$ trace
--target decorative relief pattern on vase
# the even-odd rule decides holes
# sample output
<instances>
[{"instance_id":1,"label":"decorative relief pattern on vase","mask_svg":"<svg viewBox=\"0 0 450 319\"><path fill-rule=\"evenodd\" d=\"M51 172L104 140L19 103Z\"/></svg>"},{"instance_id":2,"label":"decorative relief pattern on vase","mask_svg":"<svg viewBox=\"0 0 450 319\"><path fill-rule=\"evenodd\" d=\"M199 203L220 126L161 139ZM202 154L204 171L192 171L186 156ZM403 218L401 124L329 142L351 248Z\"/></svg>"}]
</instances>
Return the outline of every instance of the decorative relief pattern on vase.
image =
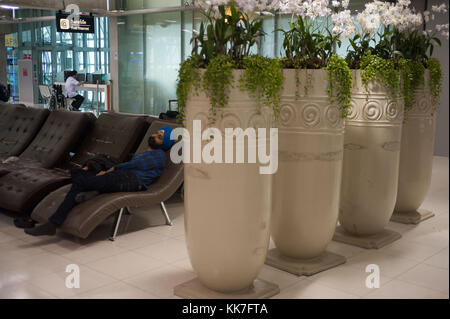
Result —
<instances>
[{"instance_id":1,"label":"decorative relief pattern on vase","mask_svg":"<svg viewBox=\"0 0 450 319\"><path fill-rule=\"evenodd\" d=\"M342 123L341 113L338 107L329 105L331 106L329 106L327 107L325 116L327 121L330 126L330 127L335 128L340 124L342 125L341 121Z\"/></svg>"},{"instance_id":2,"label":"decorative relief pattern on vase","mask_svg":"<svg viewBox=\"0 0 450 319\"><path fill-rule=\"evenodd\" d=\"M432 118L434 114L435 110L431 102L431 97L429 92L424 90L420 90L415 93L415 102L412 108L408 110L405 116L406 120L409 117L411 117Z\"/></svg>"},{"instance_id":3,"label":"decorative relief pattern on vase","mask_svg":"<svg viewBox=\"0 0 450 319\"><path fill-rule=\"evenodd\" d=\"M351 102L351 107L349 113L350 113L346 120L347 125L356 125L360 124L369 125L401 125L403 118L403 103L396 103L389 99L376 99L356 98L354 97Z\"/></svg>"},{"instance_id":4,"label":"decorative relief pattern on vase","mask_svg":"<svg viewBox=\"0 0 450 319\"><path fill-rule=\"evenodd\" d=\"M351 101L350 106L349 115L348 113L347 119L350 120L356 119L358 116L359 110L355 102L353 101Z\"/></svg>"},{"instance_id":5,"label":"decorative relief pattern on vase","mask_svg":"<svg viewBox=\"0 0 450 319\"><path fill-rule=\"evenodd\" d=\"M392 101L389 101L388 103L387 101L386 114L387 119L394 121L397 120L397 119L400 114L399 108L398 108L396 103Z\"/></svg>"},{"instance_id":6,"label":"decorative relief pattern on vase","mask_svg":"<svg viewBox=\"0 0 450 319\"><path fill-rule=\"evenodd\" d=\"M308 104L303 108L302 115L302 119L306 127L310 127L311 128L315 127L320 123L321 119L321 112L318 105L312 104Z\"/></svg>"},{"instance_id":7,"label":"decorative relief pattern on vase","mask_svg":"<svg viewBox=\"0 0 450 319\"><path fill-rule=\"evenodd\" d=\"M202 112L197 112L192 118L192 120L200 120L201 122L202 128L203 128L207 127L208 121L208 115L206 113ZM187 117L188 120L192 117L188 116Z\"/></svg>"},{"instance_id":8,"label":"decorative relief pattern on vase","mask_svg":"<svg viewBox=\"0 0 450 319\"><path fill-rule=\"evenodd\" d=\"M209 175L206 171L201 169L197 167L194 167L190 165L186 165L185 168L186 175L193 178L202 179L211 179Z\"/></svg>"},{"instance_id":9,"label":"decorative relief pattern on vase","mask_svg":"<svg viewBox=\"0 0 450 319\"><path fill-rule=\"evenodd\" d=\"M376 121L381 119L383 111L380 105L377 101L369 101L364 105L362 114L364 119L370 121Z\"/></svg>"},{"instance_id":10,"label":"decorative relief pattern on vase","mask_svg":"<svg viewBox=\"0 0 450 319\"><path fill-rule=\"evenodd\" d=\"M385 142L382 146L383 149L387 151L398 152L400 151L401 144L400 141L391 141L389 142Z\"/></svg>"},{"instance_id":11,"label":"decorative relief pattern on vase","mask_svg":"<svg viewBox=\"0 0 450 319\"><path fill-rule=\"evenodd\" d=\"M295 107L291 104L282 104L280 107L280 121L282 125L287 127L290 126L295 125L296 119L296 112Z\"/></svg>"},{"instance_id":12,"label":"decorative relief pattern on vase","mask_svg":"<svg viewBox=\"0 0 450 319\"><path fill-rule=\"evenodd\" d=\"M321 153L309 153L305 152L301 153L289 151L279 151L279 157L280 161L287 162L295 162L318 161L329 161L327 162L335 161L339 161L343 159L343 151L337 151Z\"/></svg>"},{"instance_id":13,"label":"decorative relief pattern on vase","mask_svg":"<svg viewBox=\"0 0 450 319\"><path fill-rule=\"evenodd\" d=\"M351 150L353 151L366 149L366 147L358 144L352 143L346 143L348 144L344 144L344 149L347 150Z\"/></svg>"},{"instance_id":14,"label":"decorative relief pattern on vase","mask_svg":"<svg viewBox=\"0 0 450 319\"><path fill-rule=\"evenodd\" d=\"M221 130L225 130L225 128L243 128L242 125L241 121L237 114L231 113L225 113L220 121L218 121L218 126L219 126Z\"/></svg>"},{"instance_id":15,"label":"decorative relief pattern on vase","mask_svg":"<svg viewBox=\"0 0 450 319\"><path fill-rule=\"evenodd\" d=\"M267 121L263 114L261 113L254 113L252 114L251 114L247 123L247 127L252 128L253 128L256 130L259 128L266 128L267 126Z\"/></svg>"},{"instance_id":16,"label":"decorative relief pattern on vase","mask_svg":"<svg viewBox=\"0 0 450 319\"><path fill-rule=\"evenodd\" d=\"M287 101L281 103L280 112L280 128L282 129L286 128L313 131L342 131L344 126L344 121L341 115L340 109L334 105L330 105L326 99L322 101L316 101L312 102L307 100Z\"/></svg>"}]
</instances>

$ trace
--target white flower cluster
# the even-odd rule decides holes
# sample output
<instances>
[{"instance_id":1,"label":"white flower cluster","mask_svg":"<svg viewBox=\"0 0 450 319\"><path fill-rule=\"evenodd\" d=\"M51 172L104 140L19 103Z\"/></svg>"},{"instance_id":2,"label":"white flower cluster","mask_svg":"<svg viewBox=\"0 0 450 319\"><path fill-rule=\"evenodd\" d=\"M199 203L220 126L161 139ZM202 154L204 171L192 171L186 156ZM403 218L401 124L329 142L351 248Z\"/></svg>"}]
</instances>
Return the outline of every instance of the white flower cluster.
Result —
<instances>
[{"instance_id":1,"label":"white flower cluster","mask_svg":"<svg viewBox=\"0 0 450 319\"><path fill-rule=\"evenodd\" d=\"M421 13L416 13L414 9L409 8L410 2L409 0L400 0L396 5L388 4L385 10L381 10L382 22L385 27L391 25L395 27L400 31L404 31L419 28L423 23L423 19Z\"/></svg>"},{"instance_id":2,"label":"white flower cluster","mask_svg":"<svg viewBox=\"0 0 450 319\"><path fill-rule=\"evenodd\" d=\"M350 38L356 31L356 29L352 15L350 10L344 10L337 13L332 14L333 25L333 29L332 30L333 34L339 35L339 39Z\"/></svg>"},{"instance_id":3,"label":"white flower cluster","mask_svg":"<svg viewBox=\"0 0 450 319\"><path fill-rule=\"evenodd\" d=\"M294 14L303 18L309 18L314 19L318 17L327 17L331 15L332 11L329 7L329 0L277 0L272 4L272 8L282 13L287 14Z\"/></svg>"},{"instance_id":4,"label":"white flower cluster","mask_svg":"<svg viewBox=\"0 0 450 319\"><path fill-rule=\"evenodd\" d=\"M356 31L356 25L352 13L348 8L350 0L248 0L194 0L194 4L199 8L208 13L216 18L220 16L218 7L224 6L234 5L247 14L259 13L262 14L270 14L275 11L285 14L293 14L304 18L315 19L321 17L331 17L333 24L332 32L340 37L341 39L351 37ZM447 13L448 8L445 3L438 6L433 4L431 11L426 11L422 14L416 12L414 8L410 8L411 0L399 0L395 3L377 0L365 4L365 9L356 15L356 20L360 27L360 32L369 35L380 28L381 26L386 27L392 26L403 32L404 31L419 29L424 23L434 19L436 13ZM435 30L448 39L449 35L448 24L444 25L437 25ZM424 34L430 35L434 30L425 30Z\"/></svg>"},{"instance_id":5,"label":"white flower cluster","mask_svg":"<svg viewBox=\"0 0 450 319\"><path fill-rule=\"evenodd\" d=\"M414 9L409 7L412 1L408 0L398 0L396 4L377 0L376 0L365 5L365 10L357 15L357 20L361 27L363 33L370 34L381 26L387 27L389 26L393 26L399 30L404 31L418 28L423 24L424 18L420 13L416 13Z\"/></svg>"},{"instance_id":6,"label":"white flower cluster","mask_svg":"<svg viewBox=\"0 0 450 319\"><path fill-rule=\"evenodd\" d=\"M332 1L332 5L334 8L338 8L341 7L345 9L348 7L350 0L344 0L342 1L334 0Z\"/></svg>"},{"instance_id":7,"label":"white flower cluster","mask_svg":"<svg viewBox=\"0 0 450 319\"><path fill-rule=\"evenodd\" d=\"M443 3L439 6L433 5L432 7L432 11L438 13L446 13L447 11L447 7L445 3Z\"/></svg>"},{"instance_id":8,"label":"white flower cluster","mask_svg":"<svg viewBox=\"0 0 450 319\"><path fill-rule=\"evenodd\" d=\"M373 1L375 2L366 3L364 12L358 13L356 19L362 29L362 33L367 34L371 34L380 27L381 19L379 10L379 6L383 3L379 1Z\"/></svg>"},{"instance_id":9,"label":"white flower cluster","mask_svg":"<svg viewBox=\"0 0 450 319\"><path fill-rule=\"evenodd\" d=\"M427 23L435 19L435 15L434 13L442 13L444 14L448 12L448 8L446 4L442 3L441 5L437 6L433 5L431 11L425 11L423 14L423 20ZM449 25L448 23L446 24L440 24L436 25L434 30L430 29L423 31L424 36L429 36L433 34L434 32L435 31L439 33L448 40L449 38Z\"/></svg>"},{"instance_id":10,"label":"white flower cluster","mask_svg":"<svg viewBox=\"0 0 450 319\"><path fill-rule=\"evenodd\" d=\"M233 5L238 8L242 10L245 14L251 14L257 12L266 12L272 10L275 0L195 0L194 3L195 6L201 9L205 12L210 12L214 17L219 17L219 6L228 6Z\"/></svg>"},{"instance_id":11,"label":"white flower cluster","mask_svg":"<svg viewBox=\"0 0 450 319\"><path fill-rule=\"evenodd\" d=\"M439 33L448 40L449 38L449 24L447 23L448 24L443 24L437 25L436 24L435 29L437 32L441 32Z\"/></svg>"}]
</instances>

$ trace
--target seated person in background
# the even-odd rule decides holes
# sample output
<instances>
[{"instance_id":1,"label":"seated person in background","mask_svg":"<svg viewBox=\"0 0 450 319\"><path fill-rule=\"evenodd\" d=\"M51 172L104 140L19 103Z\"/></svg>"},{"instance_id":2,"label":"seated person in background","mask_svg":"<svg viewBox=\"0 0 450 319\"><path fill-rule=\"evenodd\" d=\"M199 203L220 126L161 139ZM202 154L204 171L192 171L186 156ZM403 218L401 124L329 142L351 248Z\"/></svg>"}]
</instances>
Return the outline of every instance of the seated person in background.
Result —
<instances>
[{"instance_id":1,"label":"seated person in background","mask_svg":"<svg viewBox=\"0 0 450 319\"><path fill-rule=\"evenodd\" d=\"M74 70L69 73L69 74L66 80L65 85L66 98L70 98L74 99L74 100L71 105L72 110L77 111L78 111L84 100L84 97L77 93L76 91L76 87L80 85L81 86L85 84L85 82L81 82L77 81L76 77L78 72Z\"/></svg>"},{"instance_id":2,"label":"seated person in background","mask_svg":"<svg viewBox=\"0 0 450 319\"><path fill-rule=\"evenodd\" d=\"M131 161L119 164L106 171L101 171L96 175L85 168L72 169L72 187L61 204L53 215L49 217L49 222L33 228L29 228L25 229L25 233L35 236L48 235L55 235L57 226L61 226L72 209L80 202L91 198L100 193L129 192L143 191L149 188L150 184L158 178L162 173L166 163L166 157L164 151L170 149L174 142L170 137L172 130L171 126L165 126L156 133L150 136L148 142L149 146L145 152L135 155Z\"/></svg>"}]
</instances>

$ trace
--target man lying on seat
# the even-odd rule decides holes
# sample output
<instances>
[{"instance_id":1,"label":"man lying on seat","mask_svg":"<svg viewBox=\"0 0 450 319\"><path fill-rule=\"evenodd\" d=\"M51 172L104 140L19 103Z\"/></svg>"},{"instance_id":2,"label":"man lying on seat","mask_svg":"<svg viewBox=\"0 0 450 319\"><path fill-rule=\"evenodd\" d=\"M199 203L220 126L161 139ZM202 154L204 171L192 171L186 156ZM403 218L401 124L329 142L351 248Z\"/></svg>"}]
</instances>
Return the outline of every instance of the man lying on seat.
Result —
<instances>
[{"instance_id":1,"label":"man lying on seat","mask_svg":"<svg viewBox=\"0 0 450 319\"><path fill-rule=\"evenodd\" d=\"M29 228L25 229L25 233L35 236L48 235L55 235L57 226L61 226L74 206L95 196L100 193L131 192L143 191L149 188L150 184L162 174L166 161L166 157L164 151L170 149L174 142L170 137L172 130L171 126L165 126L156 133L150 136L148 142L148 147L145 152L135 155L131 161L119 164L106 171L102 171L97 174L88 171L86 167L71 170L72 180L72 185L70 190L61 204L53 215L49 217L49 222L33 228Z\"/></svg>"}]
</instances>

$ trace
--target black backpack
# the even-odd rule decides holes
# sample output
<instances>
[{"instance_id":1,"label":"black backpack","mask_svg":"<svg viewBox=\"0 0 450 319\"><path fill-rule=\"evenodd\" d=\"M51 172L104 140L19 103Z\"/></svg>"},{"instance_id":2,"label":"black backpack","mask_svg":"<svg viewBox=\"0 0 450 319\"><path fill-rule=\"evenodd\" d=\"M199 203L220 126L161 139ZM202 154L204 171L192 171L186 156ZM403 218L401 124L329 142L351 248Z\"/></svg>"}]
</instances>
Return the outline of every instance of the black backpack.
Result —
<instances>
[{"instance_id":1,"label":"black backpack","mask_svg":"<svg viewBox=\"0 0 450 319\"><path fill-rule=\"evenodd\" d=\"M97 174L101 171L106 171L110 169L112 167L120 163L121 162L117 159L109 155L103 154L98 154L86 161L82 166L82 167L87 166L89 171L91 171Z\"/></svg>"}]
</instances>

